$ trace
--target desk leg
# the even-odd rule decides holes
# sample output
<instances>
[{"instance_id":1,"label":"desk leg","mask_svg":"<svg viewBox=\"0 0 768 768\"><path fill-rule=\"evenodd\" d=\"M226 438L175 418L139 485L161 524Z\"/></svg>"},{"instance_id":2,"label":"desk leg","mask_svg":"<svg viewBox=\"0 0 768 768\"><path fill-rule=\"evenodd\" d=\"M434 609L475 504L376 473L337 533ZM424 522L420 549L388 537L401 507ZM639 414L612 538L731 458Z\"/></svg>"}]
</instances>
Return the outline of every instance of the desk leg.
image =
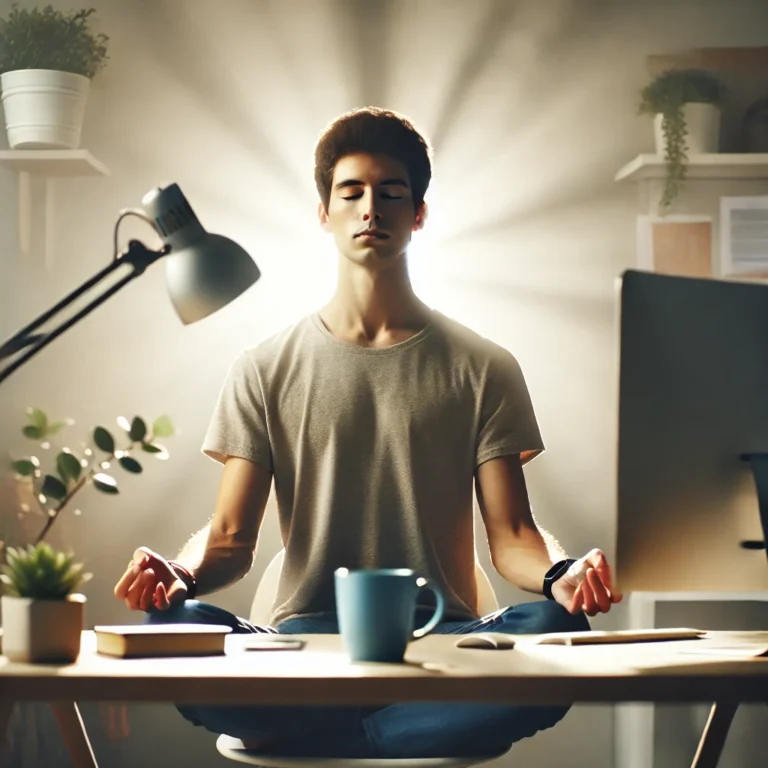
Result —
<instances>
[{"instance_id":1,"label":"desk leg","mask_svg":"<svg viewBox=\"0 0 768 768\"><path fill-rule=\"evenodd\" d=\"M738 707L738 702L727 701L714 703L712 708L695 756L691 768L716 768L727 737L730 726Z\"/></svg>"},{"instance_id":2,"label":"desk leg","mask_svg":"<svg viewBox=\"0 0 768 768\"><path fill-rule=\"evenodd\" d=\"M653 768L654 758L654 703L622 703L615 706L615 736L614 740L615 750L614 765L618 768ZM645 629L655 627L655 601L642 593L630 593L627 600L629 613L628 618L629 629Z\"/></svg>"},{"instance_id":3,"label":"desk leg","mask_svg":"<svg viewBox=\"0 0 768 768\"><path fill-rule=\"evenodd\" d=\"M14 708L15 702L5 699L0 700L0 752L5 745L7 738L7 733L9 721Z\"/></svg>"},{"instance_id":4,"label":"desk leg","mask_svg":"<svg viewBox=\"0 0 768 768\"><path fill-rule=\"evenodd\" d=\"M51 705L74 766L76 768L99 768L89 742L81 716L76 703L72 702L52 702Z\"/></svg>"}]
</instances>

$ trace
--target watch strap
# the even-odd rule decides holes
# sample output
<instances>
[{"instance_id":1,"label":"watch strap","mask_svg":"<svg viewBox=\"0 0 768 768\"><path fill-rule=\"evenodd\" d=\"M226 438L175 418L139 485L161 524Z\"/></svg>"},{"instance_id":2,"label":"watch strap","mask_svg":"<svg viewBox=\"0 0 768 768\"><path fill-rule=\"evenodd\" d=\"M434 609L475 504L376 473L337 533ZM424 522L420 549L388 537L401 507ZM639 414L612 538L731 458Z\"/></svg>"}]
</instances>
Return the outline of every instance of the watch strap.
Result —
<instances>
[{"instance_id":1,"label":"watch strap","mask_svg":"<svg viewBox=\"0 0 768 768\"><path fill-rule=\"evenodd\" d=\"M578 561L573 558L567 558L554 563L550 568L545 575L543 583L543 593L548 600L553 600L552 587L556 581L564 575L574 562Z\"/></svg>"}]
</instances>

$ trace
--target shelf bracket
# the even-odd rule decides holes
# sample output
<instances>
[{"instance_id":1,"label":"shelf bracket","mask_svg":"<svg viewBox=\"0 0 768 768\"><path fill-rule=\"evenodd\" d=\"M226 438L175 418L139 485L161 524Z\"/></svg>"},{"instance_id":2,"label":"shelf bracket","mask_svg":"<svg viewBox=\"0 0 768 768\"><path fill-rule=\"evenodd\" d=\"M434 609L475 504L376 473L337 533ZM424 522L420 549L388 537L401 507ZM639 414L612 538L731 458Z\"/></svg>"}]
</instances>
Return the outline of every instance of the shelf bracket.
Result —
<instances>
[{"instance_id":1,"label":"shelf bracket","mask_svg":"<svg viewBox=\"0 0 768 768\"><path fill-rule=\"evenodd\" d=\"M31 235L32 225L31 218L32 214L31 183L30 173L26 171L20 171L18 180L19 186L18 209L19 243L22 254L29 254L31 247Z\"/></svg>"}]
</instances>

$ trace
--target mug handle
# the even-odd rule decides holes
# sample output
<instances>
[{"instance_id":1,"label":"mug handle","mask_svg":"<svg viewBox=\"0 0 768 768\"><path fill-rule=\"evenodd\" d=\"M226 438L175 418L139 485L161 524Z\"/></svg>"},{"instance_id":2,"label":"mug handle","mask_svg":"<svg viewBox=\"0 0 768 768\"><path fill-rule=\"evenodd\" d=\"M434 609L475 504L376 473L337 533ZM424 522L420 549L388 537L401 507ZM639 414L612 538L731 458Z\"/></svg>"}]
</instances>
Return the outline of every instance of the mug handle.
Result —
<instances>
[{"instance_id":1,"label":"mug handle","mask_svg":"<svg viewBox=\"0 0 768 768\"><path fill-rule=\"evenodd\" d=\"M434 614L424 626L412 632L412 639L419 639L432 632L437 625L443 618L445 602L443 594L440 588L425 578L419 577L417 580L417 586L421 589L426 588L434 594L437 602Z\"/></svg>"}]
</instances>

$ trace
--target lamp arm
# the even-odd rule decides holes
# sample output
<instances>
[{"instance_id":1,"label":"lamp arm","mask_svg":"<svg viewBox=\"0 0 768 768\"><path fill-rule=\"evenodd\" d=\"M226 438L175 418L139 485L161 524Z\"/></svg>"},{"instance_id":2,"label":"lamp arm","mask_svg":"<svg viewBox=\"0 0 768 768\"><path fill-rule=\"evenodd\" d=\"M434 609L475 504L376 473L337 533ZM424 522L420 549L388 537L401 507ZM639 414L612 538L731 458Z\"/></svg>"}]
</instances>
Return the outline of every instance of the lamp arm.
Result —
<instances>
[{"instance_id":1,"label":"lamp arm","mask_svg":"<svg viewBox=\"0 0 768 768\"><path fill-rule=\"evenodd\" d=\"M159 251L150 250L138 240L131 240L127 251L77 288L52 307L0 345L0 360L11 357L24 348L31 347L22 355L0 370L0 384L8 377L42 349L112 296L127 284L142 274L147 267L170 252L170 246L165 246ZM127 263L131 268L130 273L94 299L76 314L49 332L31 335L38 328L56 315L114 271Z\"/></svg>"}]
</instances>

